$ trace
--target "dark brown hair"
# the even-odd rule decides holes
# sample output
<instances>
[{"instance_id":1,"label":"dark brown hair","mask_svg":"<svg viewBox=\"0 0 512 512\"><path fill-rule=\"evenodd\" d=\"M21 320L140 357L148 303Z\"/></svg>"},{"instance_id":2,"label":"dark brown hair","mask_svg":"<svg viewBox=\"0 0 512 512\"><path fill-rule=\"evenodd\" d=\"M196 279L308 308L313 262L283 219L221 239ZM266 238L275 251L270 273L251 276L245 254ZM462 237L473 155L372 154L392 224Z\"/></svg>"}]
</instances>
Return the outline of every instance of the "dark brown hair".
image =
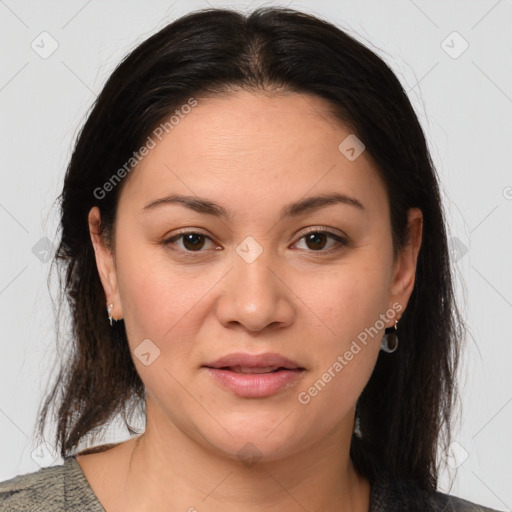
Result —
<instances>
[{"instance_id":1,"label":"dark brown hair","mask_svg":"<svg viewBox=\"0 0 512 512\"><path fill-rule=\"evenodd\" d=\"M353 436L350 453L357 470L371 481L383 469L398 477L412 478L424 489L435 490L439 471L436 455L440 441L450 442L451 416L457 401L455 378L464 325L455 303L445 224L438 182L422 129L403 87L384 61L341 29L316 17L287 8L265 7L246 15L228 9L207 9L191 13L166 26L131 52L110 76L93 107L77 139L61 193L61 240L54 260L63 271L61 285L71 310L71 332L66 344L69 348L59 373L39 412L38 424L41 437L52 405L55 409L57 425L55 444L63 457L73 454L80 442L106 426L119 413L131 433L135 433L129 419L137 407L144 414L145 389L132 361L123 321L110 326L106 315L106 299L98 274L88 227L88 213L94 205L100 208L104 240L113 244L116 206L126 178L100 199L94 192L133 156L160 121L191 99L242 89L265 93L294 92L312 94L329 101L340 120L362 140L385 182L390 206L394 254L407 242L407 209L417 206L424 216L423 239L417 265L415 286L399 325L400 348L393 354L381 352L371 378L358 400L357 409L362 437Z\"/></svg>"}]
</instances>

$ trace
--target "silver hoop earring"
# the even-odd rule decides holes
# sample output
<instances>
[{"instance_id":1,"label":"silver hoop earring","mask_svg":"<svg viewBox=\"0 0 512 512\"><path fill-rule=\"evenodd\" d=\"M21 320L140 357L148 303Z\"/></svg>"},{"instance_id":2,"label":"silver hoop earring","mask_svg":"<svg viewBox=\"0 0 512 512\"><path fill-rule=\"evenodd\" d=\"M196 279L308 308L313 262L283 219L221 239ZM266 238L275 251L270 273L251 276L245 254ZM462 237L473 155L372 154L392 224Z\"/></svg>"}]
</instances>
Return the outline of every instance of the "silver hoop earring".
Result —
<instances>
[{"instance_id":1,"label":"silver hoop earring","mask_svg":"<svg viewBox=\"0 0 512 512\"><path fill-rule=\"evenodd\" d=\"M396 351L398 347L398 343L397 326L398 321L395 319L395 326L385 329L385 334L382 339L381 346L381 350L382 350L388 353L392 353Z\"/></svg>"}]
</instances>

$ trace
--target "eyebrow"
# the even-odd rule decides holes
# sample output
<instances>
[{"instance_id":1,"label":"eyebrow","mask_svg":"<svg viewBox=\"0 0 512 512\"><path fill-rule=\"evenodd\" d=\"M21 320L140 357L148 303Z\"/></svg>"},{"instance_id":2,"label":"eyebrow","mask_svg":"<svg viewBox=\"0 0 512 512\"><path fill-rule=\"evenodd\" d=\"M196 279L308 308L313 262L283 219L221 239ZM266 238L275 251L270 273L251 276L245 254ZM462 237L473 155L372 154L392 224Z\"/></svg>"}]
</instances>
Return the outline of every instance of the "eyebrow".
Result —
<instances>
[{"instance_id":1,"label":"eyebrow","mask_svg":"<svg viewBox=\"0 0 512 512\"><path fill-rule=\"evenodd\" d=\"M360 210L365 210L363 204L357 199L341 193L329 193L305 198L285 206L281 211L281 218L294 217L304 213L310 212L334 204L344 204L355 207ZM230 212L223 207L207 199L196 196L189 196L177 194L170 194L170 195L154 200L149 203L143 208L143 212L151 210L159 206L173 204L179 204L199 213L211 215L226 219L230 217Z\"/></svg>"}]
</instances>

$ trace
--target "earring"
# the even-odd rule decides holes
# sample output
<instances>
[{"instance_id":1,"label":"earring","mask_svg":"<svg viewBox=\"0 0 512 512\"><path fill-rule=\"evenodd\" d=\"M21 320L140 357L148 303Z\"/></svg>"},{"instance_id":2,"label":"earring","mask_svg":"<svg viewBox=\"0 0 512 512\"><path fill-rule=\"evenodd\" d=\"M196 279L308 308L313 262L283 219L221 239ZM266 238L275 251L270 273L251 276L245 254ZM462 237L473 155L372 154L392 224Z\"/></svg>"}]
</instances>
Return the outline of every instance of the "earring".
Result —
<instances>
[{"instance_id":1,"label":"earring","mask_svg":"<svg viewBox=\"0 0 512 512\"><path fill-rule=\"evenodd\" d=\"M385 334L382 339L381 346L381 350L382 350L388 353L392 353L397 350L398 344L397 325L398 321L396 319L394 327L386 328L385 330Z\"/></svg>"},{"instance_id":2,"label":"earring","mask_svg":"<svg viewBox=\"0 0 512 512\"><path fill-rule=\"evenodd\" d=\"M355 437L360 438L362 437L361 426L360 427L359 407L359 398L357 399L355 410L354 427L353 434Z\"/></svg>"},{"instance_id":3,"label":"earring","mask_svg":"<svg viewBox=\"0 0 512 512\"><path fill-rule=\"evenodd\" d=\"M108 304L107 310L108 314L108 318L110 322L110 326L112 326L112 320L116 321L117 320L113 318L110 313L114 305L113 303L109 305Z\"/></svg>"},{"instance_id":4,"label":"earring","mask_svg":"<svg viewBox=\"0 0 512 512\"><path fill-rule=\"evenodd\" d=\"M353 433L356 437L361 438L362 436L362 434L360 424L360 420L358 415L356 413L354 424L354 429Z\"/></svg>"}]
</instances>

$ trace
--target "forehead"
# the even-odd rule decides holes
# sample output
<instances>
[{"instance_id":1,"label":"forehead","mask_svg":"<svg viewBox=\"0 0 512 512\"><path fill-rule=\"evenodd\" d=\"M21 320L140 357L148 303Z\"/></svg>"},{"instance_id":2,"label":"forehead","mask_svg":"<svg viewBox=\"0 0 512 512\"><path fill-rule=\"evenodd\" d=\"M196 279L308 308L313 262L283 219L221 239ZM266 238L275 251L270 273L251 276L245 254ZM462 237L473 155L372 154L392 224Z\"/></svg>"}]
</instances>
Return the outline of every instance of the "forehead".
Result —
<instances>
[{"instance_id":1,"label":"forehead","mask_svg":"<svg viewBox=\"0 0 512 512\"><path fill-rule=\"evenodd\" d=\"M350 129L334 117L331 103L317 96L292 93L271 96L241 91L225 95L197 99L197 104L167 133L155 145L132 172L123 195L142 208L148 201L176 191L190 195L206 196L217 202L243 205L250 202L261 207L263 200L267 207L306 195L309 191L316 193L331 192L335 189L353 196L366 195L369 203L377 208L382 201L383 185L370 157L364 152L355 160L351 161L339 150L339 146L351 133Z\"/></svg>"}]
</instances>

